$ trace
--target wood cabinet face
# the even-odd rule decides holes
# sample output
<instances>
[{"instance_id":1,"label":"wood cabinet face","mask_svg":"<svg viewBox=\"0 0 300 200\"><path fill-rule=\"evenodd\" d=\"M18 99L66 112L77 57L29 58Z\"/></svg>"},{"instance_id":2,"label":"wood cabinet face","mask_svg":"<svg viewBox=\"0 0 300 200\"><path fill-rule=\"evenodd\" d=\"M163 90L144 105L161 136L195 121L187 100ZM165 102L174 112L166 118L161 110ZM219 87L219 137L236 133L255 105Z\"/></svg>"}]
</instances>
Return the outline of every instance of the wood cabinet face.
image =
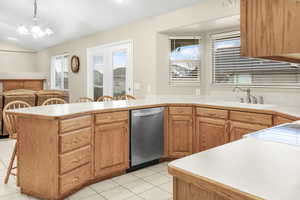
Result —
<instances>
[{"instance_id":1,"label":"wood cabinet face","mask_svg":"<svg viewBox=\"0 0 300 200\"><path fill-rule=\"evenodd\" d=\"M300 3L294 0L241 0L241 56L272 59L281 61L300 62L300 39L297 33L300 31L300 24L299 20L300 14Z\"/></svg>"},{"instance_id":2,"label":"wood cabinet face","mask_svg":"<svg viewBox=\"0 0 300 200\"><path fill-rule=\"evenodd\" d=\"M235 141L243 138L244 135L258 131L264 129L269 127L265 125L261 125L249 123L236 122L232 121L230 123L230 142Z\"/></svg>"},{"instance_id":3,"label":"wood cabinet face","mask_svg":"<svg viewBox=\"0 0 300 200\"><path fill-rule=\"evenodd\" d=\"M274 125L278 125L286 123L290 123L293 122L293 120L286 118L279 116L275 116L274 119ZM294 122L295 121L297 120L294 120Z\"/></svg>"},{"instance_id":4,"label":"wood cabinet face","mask_svg":"<svg viewBox=\"0 0 300 200\"><path fill-rule=\"evenodd\" d=\"M128 126L128 122L127 122L114 123L102 125L96 127L95 136L95 174L98 178L98 176L104 176L114 172L116 172L127 169L129 166L129 141Z\"/></svg>"},{"instance_id":5,"label":"wood cabinet face","mask_svg":"<svg viewBox=\"0 0 300 200\"><path fill-rule=\"evenodd\" d=\"M195 151L198 152L202 151L222 145L229 141L228 135L227 124L228 124L226 120L218 119L214 119L201 117L197 117L196 122L195 141L194 139Z\"/></svg>"},{"instance_id":6,"label":"wood cabinet face","mask_svg":"<svg viewBox=\"0 0 300 200\"><path fill-rule=\"evenodd\" d=\"M180 157L192 154L192 146L193 126L193 118L192 116L170 115L169 120L169 148L170 156L179 157Z\"/></svg>"}]
</instances>

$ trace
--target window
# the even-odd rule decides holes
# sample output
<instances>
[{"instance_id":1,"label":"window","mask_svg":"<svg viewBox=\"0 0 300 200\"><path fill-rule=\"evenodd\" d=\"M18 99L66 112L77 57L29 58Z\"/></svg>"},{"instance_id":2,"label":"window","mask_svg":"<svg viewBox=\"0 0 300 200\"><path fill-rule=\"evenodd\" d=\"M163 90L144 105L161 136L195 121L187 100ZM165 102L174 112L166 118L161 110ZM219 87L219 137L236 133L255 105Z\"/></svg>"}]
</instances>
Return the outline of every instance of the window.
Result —
<instances>
[{"instance_id":1,"label":"window","mask_svg":"<svg viewBox=\"0 0 300 200\"><path fill-rule=\"evenodd\" d=\"M229 32L231 33L226 33L211 35L213 60L213 83L216 84L248 85L259 86L273 86L296 85L300 83L300 70L299 66L291 63L268 60L240 57L240 37L239 32Z\"/></svg>"},{"instance_id":2,"label":"window","mask_svg":"<svg viewBox=\"0 0 300 200\"><path fill-rule=\"evenodd\" d=\"M58 56L54 56L52 59L52 65L51 88L61 90L67 90L69 89L68 78L68 55L62 55Z\"/></svg>"},{"instance_id":3,"label":"window","mask_svg":"<svg viewBox=\"0 0 300 200\"><path fill-rule=\"evenodd\" d=\"M170 85L183 84L191 84L195 83L200 84L200 76L201 58L200 43L200 39L195 37L177 37L175 38L170 38L171 49L170 58L170 65L169 70L170 76L169 74Z\"/></svg>"}]
</instances>

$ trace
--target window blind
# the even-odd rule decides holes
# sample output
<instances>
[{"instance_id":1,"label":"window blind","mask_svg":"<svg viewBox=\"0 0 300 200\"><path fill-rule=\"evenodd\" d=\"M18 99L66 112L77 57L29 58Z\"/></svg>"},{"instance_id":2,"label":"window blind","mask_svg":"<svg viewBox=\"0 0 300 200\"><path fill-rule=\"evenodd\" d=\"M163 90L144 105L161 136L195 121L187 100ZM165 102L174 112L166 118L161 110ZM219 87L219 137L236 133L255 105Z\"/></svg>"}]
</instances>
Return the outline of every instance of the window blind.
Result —
<instances>
[{"instance_id":1,"label":"window blind","mask_svg":"<svg viewBox=\"0 0 300 200\"><path fill-rule=\"evenodd\" d=\"M299 66L291 63L260 59L250 58L240 56L240 36L239 32L230 32L228 33L216 34L211 36L212 57L213 61L213 83L218 84L225 84L248 85L264 86L268 85L272 86L275 85L279 86L290 85L298 85L300 82L300 70Z\"/></svg>"},{"instance_id":2,"label":"window blind","mask_svg":"<svg viewBox=\"0 0 300 200\"><path fill-rule=\"evenodd\" d=\"M169 79L170 85L196 83L200 83L200 70L201 64L200 45L200 41L199 37L178 37L174 38L170 38L171 51L170 54L169 75Z\"/></svg>"}]
</instances>

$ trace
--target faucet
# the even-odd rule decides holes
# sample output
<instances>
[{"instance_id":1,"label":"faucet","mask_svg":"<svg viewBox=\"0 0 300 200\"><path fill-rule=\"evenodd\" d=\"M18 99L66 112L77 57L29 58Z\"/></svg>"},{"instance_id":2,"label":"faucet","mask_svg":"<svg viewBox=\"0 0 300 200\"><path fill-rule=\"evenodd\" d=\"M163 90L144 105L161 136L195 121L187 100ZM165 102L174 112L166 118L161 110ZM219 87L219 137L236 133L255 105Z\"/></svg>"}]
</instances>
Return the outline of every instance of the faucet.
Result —
<instances>
[{"instance_id":1,"label":"faucet","mask_svg":"<svg viewBox=\"0 0 300 200\"><path fill-rule=\"evenodd\" d=\"M251 103L255 104L259 103L258 102L257 96L256 98L255 96L251 94L251 90L250 88L244 89L241 88L237 86L233 88L233 92L236 92L234 91L239 90L243 92L246 92L247 96L246 97L246 103L252 104ZM242 99L241 102L243 101Z\"/></svg>"}]
</instances>

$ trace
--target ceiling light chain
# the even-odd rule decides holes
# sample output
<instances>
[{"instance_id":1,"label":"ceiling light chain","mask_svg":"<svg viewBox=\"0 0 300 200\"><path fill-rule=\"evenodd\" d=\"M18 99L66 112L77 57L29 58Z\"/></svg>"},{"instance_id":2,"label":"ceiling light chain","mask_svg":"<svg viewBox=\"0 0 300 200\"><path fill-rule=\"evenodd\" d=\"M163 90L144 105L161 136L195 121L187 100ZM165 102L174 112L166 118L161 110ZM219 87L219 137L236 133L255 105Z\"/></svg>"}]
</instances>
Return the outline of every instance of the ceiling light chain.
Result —
<instances>
[{"instance_id":1,"label":"ceiling light chain","mask_svg":"<svg viewBox=\"0 0 300 200\"><path fill-rule=\"evenodd\" d=\"M31 35L34 39L41 38L47 35L48 36L52 35L53 34L53 30L48 27L47 26L44 30L41 26L38 25L37 14L38 9L37 4L37 0L34 0L34 6L33 4L34 11L33 18L34 24L28 28L24 25L20 25L17 29L18 33L22 35Z\"/></svg>"}]
</instances>

